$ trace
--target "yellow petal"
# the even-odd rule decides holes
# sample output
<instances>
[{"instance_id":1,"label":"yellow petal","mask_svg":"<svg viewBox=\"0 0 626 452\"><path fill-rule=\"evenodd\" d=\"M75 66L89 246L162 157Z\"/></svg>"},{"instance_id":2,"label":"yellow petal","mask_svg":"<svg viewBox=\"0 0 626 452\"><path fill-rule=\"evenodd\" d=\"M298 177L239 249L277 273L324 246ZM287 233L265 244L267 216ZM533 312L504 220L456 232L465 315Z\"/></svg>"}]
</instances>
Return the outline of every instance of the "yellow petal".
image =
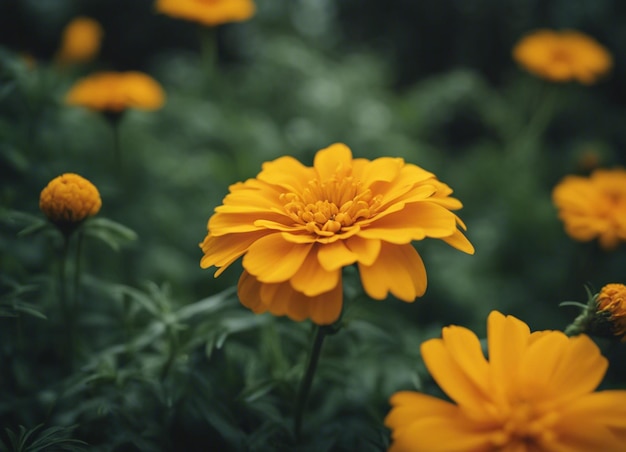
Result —
<instances>
[{"instance_id":1,"label":"yellow petal","mask_svg":"<svg viewBox=\"0 0 626 452\"><path fill-rule=\"evenodd\" d=\"M489 375L489 365L483 353L481 344L477 336L471 330L461 327L453 326L443 328L442 333L444 344L452 360L455 361L460 369L476 388L480 388L486 399L489 393L488 381Z\"/></svg>"},{"instance_id":2,"label":"yellow petal","mask_svg":"<svg viewBox=\"0 0 626 452\"><path fill-rule=\"evenodd\" d=\"M511 392L515 390L514 386L518 374L519 364L529 342L530 332L529 327L523 322L511 316L505 316L497 311L493 311L489 314L487 323L489 359L491 374L491 383L494 390L493 395L497 400L510 400L509 396Z\"/></svg>"},{"instance_id":3,"label":"yellow petal","mask_svg":"<svg viewBox=\"0 0 626 452\"><path fill-rule=\"evenodd\" d=\"M488 408L485 402L489 400L485 393L484 383L476 384L476 377L484 370L473 371L466 364L463 368L456 360L456 356L450 353L443 339L431 339L421 344L421 351L423 359L430 373L441 389L453 400L466 410L478 416ZM454 327L452 334L458 333L458 329L463 330L463 327Z\"/></svg>"},{"instance_id":4,"label":"yellow petal","mask_svg":"<svg viewBox=\"0 0 626 452\"><path fill-rule=\"evenodd\" d=\"M256 313L268 311L276 316L286 315L293 321L302 321L308 318L315 323L321 325L332 324L339 318L342 307L342 285L338 284L333 290L312 297L308 297L302 293L295 291L288 282L271 284L258 283L253 276L249 275L245 278L254 280L247 282L247 286L242 288L247 291L242 294L240 288L240 297L244 305L249 307Z\"/></svg>"},{"instance_id":5,"label":"yellow petal","mask_svg":"<svg viewBox=\"0 0 626 452\"><path fill-rule=\"evenodd\" d=\"M248 272L244 271L240 277L238 283L238 295L241 303L255 313L259 314L267 311L267 306L261 301L261 284L251 275Z\"/></svg>"},{"instance_id":6,"label":"yellow petal","mask_svg":"<svg viewBox=\"0 0 626 452\"><path fill-rule=\"evenodd\" d=\"M436 204L427 202L421 202L406 205L399 211L385 216L381 218L377 217L367 228L363 228L359 234L363 238L370 239L374 238L397 244L404 244L416 240L421 240L427 237L441 238L453 235L457 229L455 215L446 209Z\"/></svg>"},{"instance_id":7,"label":"yellow petal","mask_svg":"<svg viewBox=\"0 0 626 452\"><path fill-rule=\"evenodd\" d=\"M432 396L412 391L401 391L392 395L389 402L392 406L391 410L384 420L384 425L393 430L393 436L395 436L412 423L423 417L434 416L452 417L458 412L458 407L448 402Z\"/></svg>"},{"instance_id":8,"label":"yellow petal","mask_svg":"<svg viewBox=\"0 0 626 452\"><path fill-rule=\"evenodd\" d=\"M404 160L401 158L383 157L371 161L364 159L355 159L353 162L353 174L366 188L379 181L390 182L397 178L404 164Z\"/></svg>"},{"instance_id":9,"label":"yellow petal","mask_svg":"<svg viewBox=\"0 0 626 452\"><path fill-rule=\"evenodd\" d=\"M373 239L365 239L357 235L348 238L346 242L347 247L355 254L356 254L358 262L369 267L375 262L379 255L382 244L381 240Z\"/></svg>"},{"instance_id":10,"label":"yellow petal","mask_svg":"<svg viewBox=\"0 0 626 452\"><path fill-rule=\"evenodd\" d=\"M335 288L339 284L341 269L329 270L325 270L314 256L315 249L309 258L305 259L299 267L297 271L290 280L291 285L296 291L300 292L309 297L312 297L329 291Z\"/></svg>"},{"instance_id":11,"label":"yellow petal","mask_svg":"<svg viewBox=\"0 0 626 452\"><path fill-rule=\"evenodd\" d=\"M305 166L296 159L289 156L284 156L273 161L262 164L262 170L257 177L260 181L283 188L285 192L299 192L303 186L306 186L306 182L316 177L313 169Z\"/></svg>"},{"instance_id":12,"label":"yellow petal","mask_svg":"<svg viewBox=\"0 0 626 452\"><path fill-rule=\"evenodd\" d=\"M267 232L263 231L259 231L251 233L231 235L219 237L215 237L209 234L200 245L201 249L205 254L202 258L200 264L201 268L206 268L213 266L220 267L215 275L217 277L233 262L246 252L250 245L262 237Z\"/></svg>"},{"instance_id":13,"label":"yellow petal","mask_svg":"<svg viewBox=\"0 0 626 452\"><path fill-rule=\"evenodd\" d=\"M475 251L473 246L460 230L457 229L453 234L447 237L440 238L449 245L455 248L468 254L473 255Z\"/></svg>"},{"instance_id":14,"label":"yellow petal","mask_svg":"<svg viewBox=\"0 0 626 452\"><path fill-rule=\"evenodd\" d=\"M328 147L317 152L314 159L314 167L321 181L323 181L331 178L339 173L343 173L351 168L352 158L352 152L345 144L339 143L335 143Z\"/></svg>"},{"instance_id":15,"label":"yellow petal","mask_svg":"<svg viewBox=\"0 0 626 452\"><path fill-rule=\"evenodd\" d=\"M417 296L421 296L425 292L427 283L425 267L418 253L412 245L394 245L383 242L377 260L370 267L361 263L358 265L362 283L365 290L370 297L381 300L387 297L389 292L403 301L412 302Z\"/></svg>"},{"instance_id":16,"label":"yellow petal","mask_svg":"<svg viewBox=\"0 0 626 452\"><path fill-rule=\"evenodd\" d=\"M492 433L490 430L479 429L457 411L456 415L448 416L427 416L419 419L394 436L389 452L451 452L488 451L495 450L490 441Z\"/></svg>"},{"instance_id":17,"label":"yellow petal","mask_svg":"<svg viewBox=\"0 0 626 452\"><path fill-rule=\"evenodd\" d=\"M260 282L267 283L273 283L282 282L287 280L296 274L307 258L312 248L313 244L295 244L284 240L279 232L263 237L252 244L249 248L243 259L243 266L248 272L256 277Z\"/></svg>"},{"instance_id":18,"label":"yellow petal","mask_svg":"<svg viewBox=\"0 0 626 452\"><path fill-rule=\"evenodd\" d=\"M318 251L318 259L320 264L325 270L330 271L336 270L348 265L353 264L357 259L357 255L350 250L342 240L340 240L317 247Z\"/></svg>"}]
</instances>

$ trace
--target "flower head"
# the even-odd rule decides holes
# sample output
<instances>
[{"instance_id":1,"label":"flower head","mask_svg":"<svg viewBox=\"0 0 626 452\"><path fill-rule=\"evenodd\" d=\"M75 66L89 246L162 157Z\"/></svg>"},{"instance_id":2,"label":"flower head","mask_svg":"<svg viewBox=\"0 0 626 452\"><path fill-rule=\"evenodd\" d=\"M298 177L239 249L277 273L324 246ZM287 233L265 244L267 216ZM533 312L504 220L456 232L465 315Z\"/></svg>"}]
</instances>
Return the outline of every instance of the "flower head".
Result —
<instances>
[{"instance_id":1,"label":"flower head","mask_svg":"<svg viewBox=\"0 0 626 452\"><path fill-rule=\"evenodd\" d=\"M129 108L148 110L156 110L161 108L165 101L165 93L158 82L146 74L139 72L133 71L129 72L98 72L80 80L70 89L66 96L66 104L83 106L94 110L113 113L121 113Z\"/></svg>"},{"instance_id":2,"label":"flower head","mask_svg":"<svg viewBox=\"0 0 626 452\"><path fill-rule=\"evenodd\" d=\"M63 32L61 45L57 56L57 60L62 63L78 63L87 62L93 59L99 51L103 33L102 28L98 22L93 19L86 17L78 17L71 21L66 27Z\"/></svg>"},{"instance_id":3,"label":"flower head","mask_svg":"<svg viewBox=\"0 0 626 452\"><path fill-rule=\"evenodd\" d=\"M596 300L597 308L597 312L602 314L607 314L608 320L611 326L612 333L623 341L626 341L626 286L622 284L613 283L605 285L597 296Z\"/></svg>"},{"instance_id":4,"label":"flower head","mask_svg":"<svg viewBox=\"0 0 626 452\"><path fill-rule=\"evenodd\" d=\"M98 189L88 180L75 173L66 173L51 180L41 192L39 206L47 218L64 232L68 232L72 230L80 223L88 217L96 215L99 211L102 203Z\"/></svg>"},{"instance_id":5,"label":"flower head","mask_svg":"<svg viewBox=\"0 0 626 452\"><path fill-rule=\"evenodd\" d=\"M550 30L539 30L529 34L521 39L513 49L513 57L520 65L533 74L554 82L564 82L576 80L584 84L594 83L598 78L608 72L612 66L612 58L609 52L594 39L580 32L568 30L559 32Z\"/></svg>"},{"instance_id":6,"label":"flower head","mask_svg":"<svg viewBox=\"0 0 626 452\"><path fill-rule=\"evenodd\" d=\"M417 392L405 391L394 394L391 398L392 409L384 421L392 431L392 444L389 452L412 451L442 452L503 451L534 452L565 451L622 451L626 440L626 391L614 390L594 392L604 376L609 364L593 341L586 334L570 338L557 330L531 333L527 325L518 319L493 311L488 318L488 360L484 357L478 337L466 328L455 326L443 328L442 339L433 339L422 343L421 352L427 368L438 385L451 398L451 402Z\"/></svg>"},{"instance_id":7,"label":"flower head","mask_svg":"<svg viewBox=\"0 0 626 452\"><path fill-rule=\"evenodd\" d=\"M157 0L156 5L157 11L173 17L198 22L208 26L214 26L226 23L244 21L249 19L255 14L255 3L251 0Z\"/></svg>"},{"instance_id":8,"label":"flower head","mask_svg":"<svg viewBox=\"0 0 626 452\"><path fill-rule=\"evenodd\" d=\"M563 221L566 233L575 240L582 241L590 241L598 237L600 245L607 250L613 249L622 241L626 241L626 170L622 169L607 170L599 169L593 172L590 177L575 176L571 175L564 178L554 189L552 195L553 201L558 210L559 218Z\"/></svg>"},{"instance_id":9,"label":"flower head","mask_svg":"<svg viewBox=\"0 0 626 452\"><path fill-rule=\"evenodd\" d=\"M410 302L426 290L426 274L423 262L410 242L428 237L440 239L460 250L471 254L475 250L458 228L466 227L452 211L463 207L459 200L450 197L452 190L430 173L399 158L353 159L350 149L342 144L335 144L316 153L313 167L306 167L290 156L265 163L257 177L231 186L230 192L208 222L208 235L200 245L204 253L201 263L202 268L218 266L217 276L242 255L244 271L239 282L239 296L242 303L257 313L268 311L275 315L285 315L295 320L311 319L317 324L331 324L339 317L342 306L341 268L357 263L365 292L374 299L384 299L390 292L399 299Z\"/></svg>"}]
</instances>

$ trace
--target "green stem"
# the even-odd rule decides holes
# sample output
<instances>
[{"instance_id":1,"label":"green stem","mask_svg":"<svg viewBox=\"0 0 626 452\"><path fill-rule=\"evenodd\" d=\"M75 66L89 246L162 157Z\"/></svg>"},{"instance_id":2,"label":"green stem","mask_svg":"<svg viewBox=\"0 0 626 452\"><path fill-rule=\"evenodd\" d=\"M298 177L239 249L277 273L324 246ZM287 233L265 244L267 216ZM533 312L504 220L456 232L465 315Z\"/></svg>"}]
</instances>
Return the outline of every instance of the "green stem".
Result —
<instances>
[{"instance_id":1,"label":"green stem","mask_svg":"<svg viewBox=\"0 0 626 452\"><path fill-rule=\"evenodd\" d=\"M201 26L200 31L201 59L202 59L201 64L202 69L208 81L215 70L218 58L217 33L217 29L214 27Z\"/></svg>"},{"instance_id":2,"label":"green stem","mask_svg":"<svg viewBox=\"0 0 626 452\"><path fill-rule=\"evenodd\" d=\"M309 353L307 365L305 373L300 385L296 400L294 418L294 433L297 441L300 439L303 415L306 405L319 359L323 343L328 331L328 327L315 325L315 335L312 346Z\"/></svg>"},{"instance_id":3,"label":"green stem","mask_svg":"<svg viewBox=\"0 0 626 452\"><path fill-rule=\"evenodd\" d=\"M70 304L67 287L67 265L69 258L70 234L63 234L63 247L61 257L60 275L59 287L60 305L65 326L66 336L67 345L66 343L67 362L70 370L73 368L74 346L74 330L72 308Z\"/></svg>"}]
</instances>

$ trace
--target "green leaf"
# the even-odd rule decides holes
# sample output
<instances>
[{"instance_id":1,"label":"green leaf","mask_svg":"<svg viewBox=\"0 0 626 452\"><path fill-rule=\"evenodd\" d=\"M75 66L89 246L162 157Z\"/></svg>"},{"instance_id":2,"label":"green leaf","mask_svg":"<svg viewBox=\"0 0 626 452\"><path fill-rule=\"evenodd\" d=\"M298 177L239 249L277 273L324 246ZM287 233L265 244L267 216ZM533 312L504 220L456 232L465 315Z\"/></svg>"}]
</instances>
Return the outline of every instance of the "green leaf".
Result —
<instances>
[{"instance_id":1,"label":"green leaf","mask_svg":"<svg viewBox=\"0 0 626 452\"><path fill-rule=\"evenodd\" d=\"M137 234L129 228L121 224L105 218L100 217L88 219L83 225L83 231L85 235L91 236L100 239L112 248L113 250L118 251L123 246L137 239Z\"/></svg>"}]
</instances>

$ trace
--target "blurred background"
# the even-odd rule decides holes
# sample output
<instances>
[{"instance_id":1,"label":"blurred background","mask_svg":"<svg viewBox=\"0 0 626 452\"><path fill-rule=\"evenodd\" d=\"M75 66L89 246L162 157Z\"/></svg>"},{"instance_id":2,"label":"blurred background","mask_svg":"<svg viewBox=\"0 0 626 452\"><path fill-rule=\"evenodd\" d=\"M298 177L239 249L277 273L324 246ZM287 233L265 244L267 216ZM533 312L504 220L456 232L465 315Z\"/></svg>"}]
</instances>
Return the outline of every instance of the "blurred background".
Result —
<instances>
[{"instance_id":1,"label":"blurred background","mask_svg":"<svg viewBox=\"0 0 626 452\"><path fill-rule=\"evenodd\" d=\"M463 324L484 336L486 316L493 308L518 317L537 329L563 329L578 314L575 308L558 306L564 300L586 301L585 284L596 290L608 282L626 282L624 247L605 253L594 243L576 243L566 236L551 200L551 189L565 176L626 164L626 3L615 0L386 0L258 0L256 16L245 22L221 25L215 30L216 54L210 66L203 57L199 25L157 13L151 0L0 0L0 205L4 211L0 232L0 267L4 294L33 284L40 288L21 297L54 320L54 301L47 299L40 279L53 273L57 249L47 236L17 237L21 225L7 211L39 216L39 193L51 179L66 171L79 173L97 185L104 203L100 214L135 231L138 238L116 251L97 239L83 244L83 268L91 284L92 326L100 339L90 346L96 353L116 343L116 304L93 287L119 283L131 288L167 287L168 309L174 311L233 287L241 271L238 263L215 280L212 271L199 269L200 249L209 217L234 183L257 175L263 162L289 154L310 165L315 152L335 142L345 142L357 157L397 156L435 173L465 205L459 213L477 253L469 257L437 241L417 242L430 282L425 296L409 305L394 299L381 303L366 299L356 282L348 314L355 328L327 352L337 367L357 359L367 376L352 382L354 412L345 418L356 423L351 435L328 446L326 450L352 450L359 436L384 416L388 395L419 376L418 351L421 339L438 335L443 324ZM576 29L596 38L615 59L611 73L595 85L553 84L534 77L512 61L511 49L524 34L540 28ZM76 80L97 70L146 71L163 86L168 100L158 112L128 110L118 124L122 165L116 166L113 155L114 133L102 114L64 104L64 96ZM44 319L23 319L34 344L19 356L14 341L3 338L3 385L31 398L8 397L0 405L0 418L9 427L42 423L47 402L39 391L44 384L33 369L47 355ZM228 398L250 382L246 377L226 377L214 362L225 357L204 356L198 365L213 385L228 384L221 408L229 413L222 418L212 412L187 424L177 417L169 426L173 438L198 435L206 423L223 450L267 450L275 432L256 436L258 449L239 448L235 432L258 433L250 407L234 409ZM130 439L131 427L112 427L115 409L100 417L74 413L67 406L48 419L54 425L81 424L78 437L107 450L153 450L154 432ZM104 33L99 57L88 63L62 67L55 60L64 27L76 16L90 16L102 25ZM284 381L294 382L293 365L306 341L306 325L292 327L283 318L260 321L293 335L293 348L285 351ZM265 403L256 413L281 412L275 385L253 400ZM257 323L251 323L249 335L237 335L238 349L255 356ZM189 358L209 347L213 332L202 330L186 352ZM231 295L221 320L251 316ZM626 370L615 358L609 383L623 382ZM106 423L122 440L99 438L94 427ZM383 450L387 440L382 426L370 442L372 450ZM326 408L319 423L337 421L337 407ZM14 331L14 318L0 318L0 334ZM267 356L260 356L255 378L270 366ZM58 378L52 357L41 372ZM548 97L551 108L538 121L534 119ZM390 363L380 364L381 354L391 351ZM150 322L138 316L137 331ZM119 371L126 365L117 361L113 367ZM338 369L325 368L335 379ZM99 402L113 397L106 391Z\"/></svg>"}]
</instances>

